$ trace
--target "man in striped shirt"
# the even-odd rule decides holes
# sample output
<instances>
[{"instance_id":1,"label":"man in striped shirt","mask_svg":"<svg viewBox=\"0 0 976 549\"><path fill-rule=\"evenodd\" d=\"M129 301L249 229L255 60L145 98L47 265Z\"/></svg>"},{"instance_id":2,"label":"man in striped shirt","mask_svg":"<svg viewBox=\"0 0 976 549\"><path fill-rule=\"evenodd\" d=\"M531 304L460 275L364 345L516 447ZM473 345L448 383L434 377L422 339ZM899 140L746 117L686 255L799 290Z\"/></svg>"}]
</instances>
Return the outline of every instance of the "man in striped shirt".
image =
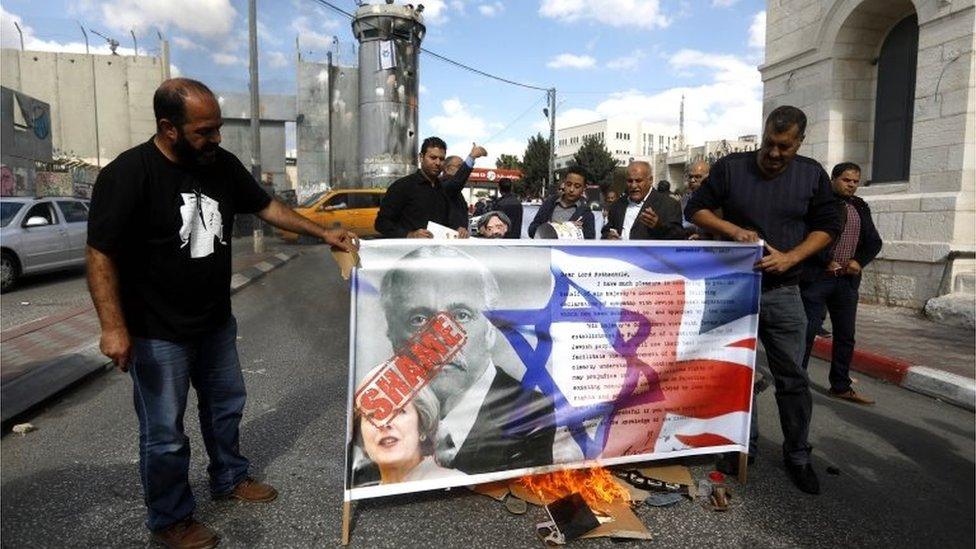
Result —
<instances>
[{"instance_id":1,"label":"man in striped shirt","mask_svg":"<svg viewBox=\"0 0 976 549\"><path fill-rule=\"evenodd\" d=\"M849 372L855 341L855 323L862 269L879 253L883 243L873 222L868 204L862 199L855 196L860 181L861 169L856 163L844 162L833 167L831 183L834 193L844 204L844 229L833 245L825 249L808 260L801 285L801 293L808 320L804 370L808 362L815 337L823 321L824 308L830 314L833 331L831 366L829 376L831 396L860 404L874 404L872 400L852 390Z\"/></svg>"}]
</instances>

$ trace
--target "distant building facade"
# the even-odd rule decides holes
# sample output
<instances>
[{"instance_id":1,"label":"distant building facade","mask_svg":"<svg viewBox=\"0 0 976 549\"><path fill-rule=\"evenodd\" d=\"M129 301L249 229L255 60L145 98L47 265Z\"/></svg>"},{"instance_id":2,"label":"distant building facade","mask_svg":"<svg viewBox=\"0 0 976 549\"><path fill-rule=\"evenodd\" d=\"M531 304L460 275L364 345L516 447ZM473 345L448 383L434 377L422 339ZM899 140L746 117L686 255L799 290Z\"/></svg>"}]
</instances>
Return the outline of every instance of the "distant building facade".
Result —
<instances>
[{"instance_id":1,"label":"distant building facade","mask_svg":"<svg viewBox=\"0 0 976 549\"><path fill-rule=\"evenodd\" d=\"M760 68L764 85L764 114L785 103L804 109L810 121L800 153L817 159L828 169L842 161L854 161L863 167L861 196L868 200L885 245L878 259L867 269L860 290L863 298L900 306L922 307L928 299L953 291L972 294L976 269L973 258L976 227L976 71L974 67L974 0L778 0L767 2L766 61Z\"/></svg>"},{"instance_id":2,"label":"distant building facade","mask_svg":"<svg viewBox=\"0 0 976 549\"><path fill-rule=\"evenodd\" d=\"M556 169L562 169L572 165L573 155L579 150L585 138L592 137L600 139L613 157L623 166L633 160L642 160L651 162L655 153L664 149L675 138L656 135L650 132L640 120L621 118L609 118L589 123L560 129L556 133Z\"/></svg>"}]
</instances>

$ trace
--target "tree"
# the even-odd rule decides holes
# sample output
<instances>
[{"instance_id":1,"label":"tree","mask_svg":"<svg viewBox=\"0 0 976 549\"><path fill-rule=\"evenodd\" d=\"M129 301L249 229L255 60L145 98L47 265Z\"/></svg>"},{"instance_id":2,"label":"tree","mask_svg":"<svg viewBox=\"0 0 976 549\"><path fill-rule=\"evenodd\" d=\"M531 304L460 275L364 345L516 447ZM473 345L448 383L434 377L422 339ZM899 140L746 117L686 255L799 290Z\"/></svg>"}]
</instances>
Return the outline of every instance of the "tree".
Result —
<instances>
[{"instance_id":1,"label":"tree","mask_svg":"<svg viewBox=\"0 0 976 549\"><path fill-rule=\"evenodd\" d=\"M522 162L523 180L525 184L525 192L528 197L539 197L548 177L548 173L550 153L549 140L545 138L540 133L529 138Z\"/></svg>"},{"instance_id":2,"label":"tree","mask_svg":"<svg viewBox=\"0 0 976 549\"><path fill-rule=\"evenodd\" d=\"M522 170L522 163L516 155L502 154L496 159L496 168L501 169L509 169Z\"/></svg>"},{"instance_id":3,"label":"tree","mask_svg":"<svg viewBox=\"0 0 976 549\"><path fill-rule=\"evenodd\" d=\"M606 148L602 140L594 136L583 138L580 148L574 155L574 163L585 171L589 182L595 183L604 188L611 184L614 172L619 163Z\"/></svg>"}]
</instances>

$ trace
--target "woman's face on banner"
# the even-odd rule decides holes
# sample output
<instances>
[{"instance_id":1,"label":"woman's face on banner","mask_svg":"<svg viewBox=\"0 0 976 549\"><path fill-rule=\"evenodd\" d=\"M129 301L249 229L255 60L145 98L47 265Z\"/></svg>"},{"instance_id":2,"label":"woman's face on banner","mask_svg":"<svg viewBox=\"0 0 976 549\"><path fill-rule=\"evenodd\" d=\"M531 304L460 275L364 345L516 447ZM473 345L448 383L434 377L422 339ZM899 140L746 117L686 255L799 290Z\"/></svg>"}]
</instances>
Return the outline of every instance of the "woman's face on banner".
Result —
<instances>
[{"instance_id":1,"label":"woman's face on banner","mask_svg":"<svg viewBox=\"0 0 976 549\"><path fill-rule=\"evenodd\" d=\"M481 276L476 273L453 271L427 275L423 278L412 275L406 277L403 288L399 293L399 303L395 318L388 320L391 340L395 347L399 346L423 326L432 317L439 312L447 313L462 326L467 336L467 341L461 351L432 379L430 386L442 403L450 396L462 393L480 377L488 366L494 341L495 329L483 314L485 302Z\"/></svg>"},{"instance_id":2,"label":"woman's face on banner","mask_svg":"<svg viewBox=\"0 0 976 549\"><path fill-rule=\"evenodd\" d=\"M387 424L380 427L374 426L372 422L361 418L359 422L365 450L370 459L380 467L398 466L413 467L421 458L418 412L412 402L396 412L392 420Z\"/></svg>"}]
</instances>

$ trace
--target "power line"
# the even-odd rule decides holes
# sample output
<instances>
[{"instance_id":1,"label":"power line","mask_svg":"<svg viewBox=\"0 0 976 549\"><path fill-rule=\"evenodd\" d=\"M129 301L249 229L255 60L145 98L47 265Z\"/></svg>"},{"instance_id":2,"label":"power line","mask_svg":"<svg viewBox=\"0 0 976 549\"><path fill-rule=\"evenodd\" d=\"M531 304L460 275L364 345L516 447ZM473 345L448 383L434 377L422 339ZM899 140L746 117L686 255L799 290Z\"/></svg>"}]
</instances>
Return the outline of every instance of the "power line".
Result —
<instances>
[{"instance_id":1,"label":"power line","mask_svg":"<svg viewBox=\"0 0 976 549\"><path fill-rule=\"evenodd\" d=\"M503 134L509 129L517 122L525 116L533 109L534 109L543 98L539 96L529 107L510 122L506 126L484 141L485 144L489 143Z\"/></svg>"},{"instance_id":2,"label":"power line","mask_svg":"<svg viewBox=\"0 0 976 549\"><path fill-rule=\"evenodd\" d=\"M548 92L550 88L546 88L523 83L512 80L492 74L451 59L420 46L420 51L449 64L476 74L512 85L535 90ZM317 3L333 10L351 19L355 18L354 14L347 11L326 0L312 0Z\"/></svg>"}]
</instances>

